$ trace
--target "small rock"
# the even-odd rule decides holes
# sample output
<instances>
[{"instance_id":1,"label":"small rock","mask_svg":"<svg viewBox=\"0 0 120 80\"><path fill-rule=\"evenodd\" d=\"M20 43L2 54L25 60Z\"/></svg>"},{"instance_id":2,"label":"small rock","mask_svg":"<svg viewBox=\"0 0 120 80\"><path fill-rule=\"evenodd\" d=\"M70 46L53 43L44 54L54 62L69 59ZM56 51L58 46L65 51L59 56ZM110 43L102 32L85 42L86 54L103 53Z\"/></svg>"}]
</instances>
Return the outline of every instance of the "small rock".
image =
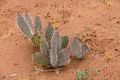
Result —
<instances>
[{"instance_id":1,"label":"small rock","mask_svg":"<svg viewBox=\"0 0 120 80\"><path fill-rule=\"evenodd\" d=\"M103 66L106 68L107 68L107 65Z\"/></svg>"},{"instance_id":2,"label":"small rock","mask_svg":"<svg viewBox=\"0 0 120 80\"><path fill-rule=\"evenodd\" d=\"M55 71L58 76L59 72L59 71L57 70Z\"/></svg>"},{"instance_id":3,"label":"small rock","mask_svg":"<svg viewBox=\"0 0 120 80\"><path fill-rule=\"evenodd\" d=\"M15 72L14 74L10 74L9 77L14 77L18 75L16 74Z\"/></svg>"}]
</instances>

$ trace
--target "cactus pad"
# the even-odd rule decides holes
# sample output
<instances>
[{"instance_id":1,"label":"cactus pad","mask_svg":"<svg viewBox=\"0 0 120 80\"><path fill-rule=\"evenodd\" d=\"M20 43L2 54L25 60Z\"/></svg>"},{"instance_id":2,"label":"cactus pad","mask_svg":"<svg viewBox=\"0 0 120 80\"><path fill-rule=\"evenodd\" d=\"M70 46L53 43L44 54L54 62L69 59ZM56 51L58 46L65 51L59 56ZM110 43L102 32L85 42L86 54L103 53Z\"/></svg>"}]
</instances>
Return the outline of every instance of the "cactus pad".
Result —
<instances>
[{"instance_id":1,"label":"cactus pad","mask_svg":"<svg viewBox=\"0 0 120 80\"><path fill-rule=\"evenodd\" d=\"M79 37L75 37L73 41L71 49L73 54L76 58L81 59L84 57L85 57L85 56L89 51L89 50L88 46L83 43L80 39Z\"/></svg>"},{"instance_id":2,"label":"cactus pad","mask_svg":"<svg viewBox=\"0 0 120 80\"><path fill-rule=\"evenodd\" d=\"M40 47L41 41L40 35L39 37L36 33L34 36L33 34L32 40L33 44L37 47Z\"/></svg>"},{"instance_id":3,"label":"cactus pad","mask_svg":"<svg viewBox=\"0 0 120 80\"><path fill-rule=\"evenodd\" d=\"M59 32L55 31L53 34L51 41L51 45L50 54L50 61L52 66L55 67L57 66L58 58L58 52L60 51L61 47L61 38Z\"/></svg>"},{"instance_id":4,"label":"cactus pad","mask_svg":"<svg viewBox=\"0 0 120 80\"><path fill-rule=\"evenodd\" d=\"M67 65L67 64L69 61L69 56L65 49L63 49L59 51L58 56L58 66L62 66Z\"/></svg>"},{"instance_id":5,"label":"cactus pad","mask_svg":"<svg viewBox=\"0 0 120 80\"><path fill-rule=\"evenodd\" d=\"M17 17L18 25L21 30L27 37L31 39L33 34L31 28L30 28L28 23L27 22L24 16L25 15L18 14Z\"/></svg>"},{"instance_id":6,"label":"cactus pad","mask_svg":"<svg viewBox=\"0 0 120 80\"><path fill-rule=\"evenodd\" d=\"M68 44L69 40L69 39L68 35L66 35L62 37L62 48L66 48Z\"/></svg>"},{"instance_id":7,"label":"cactus pad","mask_svg":"<svg viewBox=\"0 0 120 80\"><path fill-rule=\"evenodd\" d=\"M49 23L46 29L45 36L46 40L49 42L51 39L54 31L53 26L51 23Z\"/></svg>"},{"instance_id":8,"label":"cactus pad","mask_svg":"<svg viewBox=\"0 0 120 80\"><path fill-rule=\"evenodd\" d=\"M44 53L44 55L48 56L49 58L49 45L46 40L47 39L42 38L41 41L40 47L40 51Z\"/></svg>"},{"instance_id":9,"label":"cactus pad","mask_svg":"<svg viewBox=\"0 0 120 80\"><path fill-rule=\"evenodd\" d=\"M33 28L32 19L29 13L25 13L25 15L24 16L28 25L28 27L32 29Z\"/></svg>"},{"instance_id":10,"label":"cactus pad","mask_svg":"<svg viewBox=\"0 0 120 80\"><path fill-rule=\"evenodd\" d=\"M36 16L35 18L35 22L34 26L35 30L35 34L38 34L39 32L42 28L42 24L41 20L39 16Z\"/></svg>"},{"instance_id":11,"label":"cactus pad","mask_svg":"<svg viewBox=\"0 0 120 80\"><path fill-rule=\"evenodd\" d=\"M49 58L42 53L38 52L35 52L33 55L33 59L35 63L36 64L45 65L49 65L50 64L49 59Z\"/></svg>"}]
</instances>

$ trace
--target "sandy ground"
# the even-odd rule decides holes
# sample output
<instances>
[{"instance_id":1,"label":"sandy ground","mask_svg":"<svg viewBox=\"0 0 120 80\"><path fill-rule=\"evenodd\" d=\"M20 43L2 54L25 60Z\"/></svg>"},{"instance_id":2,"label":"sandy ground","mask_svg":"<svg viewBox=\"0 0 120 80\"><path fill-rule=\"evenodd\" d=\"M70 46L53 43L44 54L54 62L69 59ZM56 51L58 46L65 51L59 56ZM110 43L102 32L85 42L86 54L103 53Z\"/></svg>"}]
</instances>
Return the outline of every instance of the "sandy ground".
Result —
<instances>
[{"instance_id":1,"label":"sandy ground","mask_svg":"<svg viewBox=\"0 0 120 80\"><path fill-rule=\"evenodd\" d=\"M77 69L81 70L88 69L89 73L88 80L120 80L120 58L120 25L120 0L67 0L0 0L0 80L54 80L76 80L76 75ZM33 45L30 40L25 39L23 35L18 28L18 26L16 22L16 14L20 12L28 12L33 16L31 17L35 17L35 15L39 15L41 17L43 24L44 29L48 22L53 22L55 26L57 26L59 30L62 35L67 34L72 37L77 33L81 33L81 38L84 39L91 49L91 51L89 55L83 61L79 61L74 59L73 60L67 67L65 71L60 71L60 73L58 76L55 72L43 73L36 74L32 72L32 68L34 67L34 64L32 60L31 55L34 51L34 49ZM14 74L18 74L14 77L3 77L3 75L7 75ZM109 55L112 57L110 61L108 63L107 59ZM96 76L95 70L100 70L99 74L97 75Z\"/></svg>"}]
</instances>

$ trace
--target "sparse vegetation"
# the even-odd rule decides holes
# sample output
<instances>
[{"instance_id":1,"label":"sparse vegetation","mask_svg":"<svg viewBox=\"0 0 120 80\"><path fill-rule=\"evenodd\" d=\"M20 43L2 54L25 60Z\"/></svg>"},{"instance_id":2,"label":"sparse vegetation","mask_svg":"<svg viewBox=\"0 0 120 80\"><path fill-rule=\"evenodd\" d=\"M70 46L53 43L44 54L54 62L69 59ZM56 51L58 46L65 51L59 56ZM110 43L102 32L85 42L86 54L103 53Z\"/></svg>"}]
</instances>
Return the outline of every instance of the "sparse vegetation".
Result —
<instances>
[{"instance_id":1,"label":"sparse vegetation","mask_svg":"<svg viewBox=\"0 0 120 80\"><path fill-rule=\"evenodd\" d=\"M38 15L37 17L36 15L35 19L34 24L33 26L32 20L29 14L28 13L24 14L18 14L17 17L19 27L24 34L25 34L28 39L32 40L33 44L40 50L38 51L36 51L33 55L33 59L35 63L36 64L45 65L53 68L57 68L62 67L68 64L69 62L70 57L68 56L70 56L67 49L67 46L69 42L69 37L68 35L62 36L61 36L57 30L58 29L54 29L52 24L50 23L49 22L45 32L42 32L42 24L41 20ZM90 52L89 51L88 46L83 43L78 36L76 36L73 41L71 46L71 50L73 54L75 57L80 59L84 57L85 57L86 53Z\"/></svg>"},{"instance_id":2,"label":"sparse vegetation","mask_svg":"<svg viewBox=\"0 0 120 80\"><path fill-rule=\"evenodd\" d=\"M83 71L78 70L77 73L77 79L75 80L86 80L88 76L88 71L87 70L83 70Z\"/></svg>"}]
</instances>

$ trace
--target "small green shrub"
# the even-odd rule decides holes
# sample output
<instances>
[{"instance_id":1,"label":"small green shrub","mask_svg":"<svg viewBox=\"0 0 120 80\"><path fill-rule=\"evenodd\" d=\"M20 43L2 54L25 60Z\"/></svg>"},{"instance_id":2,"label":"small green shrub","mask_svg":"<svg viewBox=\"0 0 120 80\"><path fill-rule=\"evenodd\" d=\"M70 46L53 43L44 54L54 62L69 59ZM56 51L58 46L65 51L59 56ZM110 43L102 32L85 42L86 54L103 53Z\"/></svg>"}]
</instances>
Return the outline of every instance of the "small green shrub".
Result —
<instances>
[{"instance_id":1,"label":"small green shrub","mask_svg":"<svg viewBox=\"0 0 120 80\"><path fill-rule=\"evenodd\" d=\"M88 71L87 70L81 71L78 70L77 73L77 79L75 80L86 80L88 76Z\"/></svg>"}]
</instances>

